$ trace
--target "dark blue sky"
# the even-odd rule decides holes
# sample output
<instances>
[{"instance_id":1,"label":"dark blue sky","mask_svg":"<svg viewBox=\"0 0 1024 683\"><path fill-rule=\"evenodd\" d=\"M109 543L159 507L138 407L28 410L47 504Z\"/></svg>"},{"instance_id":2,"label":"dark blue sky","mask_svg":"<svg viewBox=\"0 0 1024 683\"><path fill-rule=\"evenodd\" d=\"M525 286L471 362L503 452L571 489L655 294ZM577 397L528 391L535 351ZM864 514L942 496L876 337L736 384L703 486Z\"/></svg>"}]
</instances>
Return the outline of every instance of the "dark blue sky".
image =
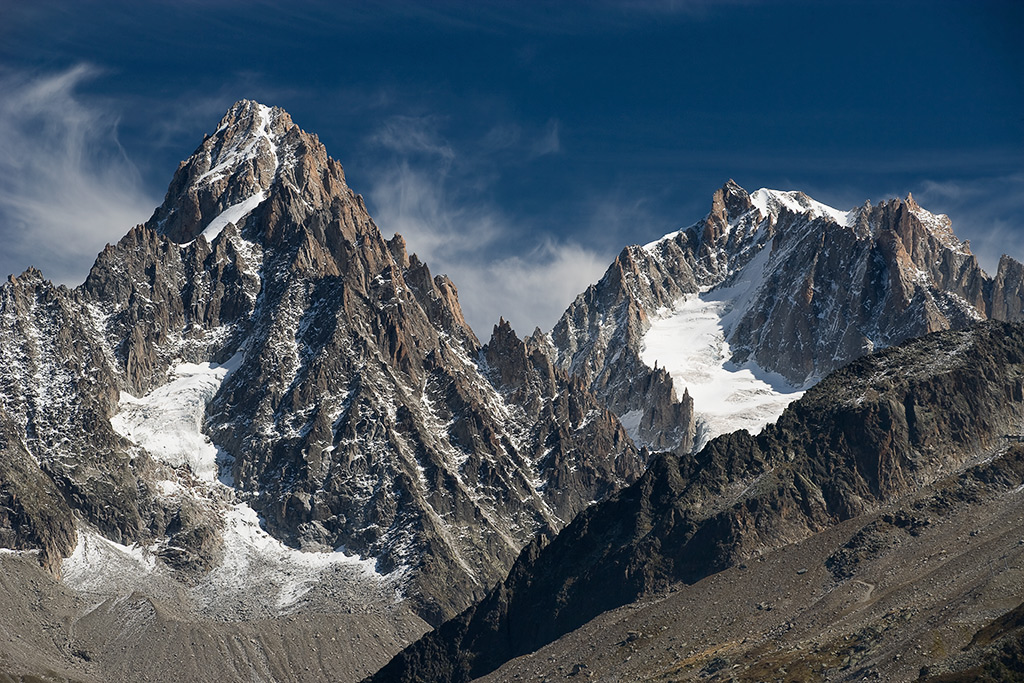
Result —
<instances>
[{"instance_id":1,"label":"dark blue sky","mask_svg":"<svg viewBox=\"0 0 1024 683\"><path fill-rule=\"evenodd\" d=\"M383 233L405 233L411 248L456 280L473 326L486 338L490 323L503 313L523 333L535 324L548 328L575 293L597 278L622 245L645 242L697 220L707 211L712 192L730 177L747 188L799 189L839 209L910 192L929 211L948 214L989 270L1003 251L1024 259L1024 2L671 2L598 3L146 2L0 2L0 226L0 268L5 274L35 263L53 280L80 283L98 249L150 215L179 161L188 156L233 101L245 97L286 108L301 127L317 134L346 169L351 187L364 195Z\"/></svg>"}]
</instances>

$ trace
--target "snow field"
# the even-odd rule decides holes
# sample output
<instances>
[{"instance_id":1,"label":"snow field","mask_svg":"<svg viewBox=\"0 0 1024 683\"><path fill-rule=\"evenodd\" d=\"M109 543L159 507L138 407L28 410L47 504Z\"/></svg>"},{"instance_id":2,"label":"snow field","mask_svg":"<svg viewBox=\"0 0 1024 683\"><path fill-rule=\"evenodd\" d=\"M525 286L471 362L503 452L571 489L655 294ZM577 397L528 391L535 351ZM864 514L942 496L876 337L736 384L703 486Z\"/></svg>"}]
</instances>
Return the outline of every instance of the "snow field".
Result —
<instances>
[{"instance_id":1,"label":"snow field","mask_svg":"<svg viewBox=\"0 0 1024 683\"><path fill-rule=\"evenodd\" d=\"M804 394L779 376L762 370L753 361L737 366L730 362L731 351L722 325L727 301L716 300L700 295L683 301L674 310L655 320L644 338L641 358L646 365L664 367L671 375L678 396L685 388L693 399L698 431L696 449L719 435L743 428L754 434L779 417L788 404Z\"/></svg>"},{"instance_id":2,"label":"snow field","mask_svg":"<svg viewBox=\"0 0 1024 683\"><path fill-rule=\"evenodd\" d=\"M93 530L81 526L78 530L78 542L72 555L64 559L61 566L61 576L64 583L80 591L99 593L116 593L134 590L140 585L140 579L144 579L157 569L156 558L145 549L138 546L126 546L107 539Z\"/></svg>"},{"instance_id":3,"label":"snow field","mask_svg":"<svg viewBox=\"0 0 1024 683\"><path fill-rule=\"evenodd\" d=\"M757 434L765 425L776 421L788 404L804 395L801 388L793 386L780 375L764 371L752 360L738 366L730 360L733 353L727 340L732 328L751 304L764 281L764 274L771 258L771 248L765 247L734 277L733 284L683 298L671 309L663 309L651 318L651 326L642 340L641 360L650 367L664 367L672 377L677 397L687 390L693 400L697 429L695 450L717 436L741 429Z\"/></svg>"},{"instance_id":4,"label":"snow field","mask_svg":"<svg viewBox=\"0 0 1024 683\"><path fill-rule=\"evenodd\" d=\"M782 191L763 188L756 191L750 195L750 200L763 216L775 215L777 218L779 209L783 207L797 214L804 214L813 219L824 217L842 226L850 226L856 215L856 211L842 211L816 201L797 191Z\"/></svg>"},{"instance_id":5,"label":"snow field","mask_svg":"<svg viewBox=\"0 0 1024 683\"><path fill-rule=\"evenodd\" d=\"M213 398L233 364L234 359L224 365L183 363L174 368L172 381L140 399L122 393L119 412L110 420L115 431L142 447L156 459L174 467L187 466L199 480L212 483L217 480L217 449L201 431L207 405Z\"/></svg>"},{"instance_id":6,"label":"snow field","mask_svg":"<svg viewBox=\"0 0 1024 683\"><path fill-rule=\"evenodd\" d=\"M238 503L228 508L225 515L224 544L224 560L190 592L197 603L212 611L222 611L224 605L242 602L253 602L252 598L258 596L257 603L279 613L299 605L303 597L322 581L324 573L340 571L353 586L362 585L367 592L377 592L383 582L375 569L376 560L349 556L342 552L305 552L290 548L268 534L261 528L258 513L246 504Z\"/></svg>"},{"instance_id":7,"label":"snow field","mask_svg":"<svg viewBox=\"0 0 1024 683\"><path fill-rule=\"evenodd\" d=\"M223 365L182 363L173 368L171 381L140 399L122 394L119 412L110 420L116 431L149 452L156 459L179 470L187 469L201 484L191 486L186 479L157 481L157 490L165 497L189 495L221 508L223 516L223 561L188 591L196 607L203 611L225 612L243 605L248 612L279 613L296 607L305 595L322 581L327 571L341 579L354 602L364 596L379 603L385 595L393 601L401 572L386 577L376 573L376 559L350 556L342 552L304 552L286 546L263 530L257 512L243 501L227 505L217 501L235 493L218 478L218 456L225 457L202 431L207 406L229 374L241 363L241 352ZM148 548L123 546L105 539L93 530L79 529L79 544L72 556L63 561L62 571L66 584L83 591L116 594L162 571L154 553L160 549L159 542Z\"/></svg>"},{"instance_id":8,"label":"snow field","mask_svg":"<svg viewBox=\"0 0 1024 683\"><path fill-rule=\"evenodd\" d=\"M208 242L212 242L223 230L230 223L239 224L239 222L261 204L268 196L265 190L229 207L209 222L202 234Z\"/></svg>"}]
</instances>

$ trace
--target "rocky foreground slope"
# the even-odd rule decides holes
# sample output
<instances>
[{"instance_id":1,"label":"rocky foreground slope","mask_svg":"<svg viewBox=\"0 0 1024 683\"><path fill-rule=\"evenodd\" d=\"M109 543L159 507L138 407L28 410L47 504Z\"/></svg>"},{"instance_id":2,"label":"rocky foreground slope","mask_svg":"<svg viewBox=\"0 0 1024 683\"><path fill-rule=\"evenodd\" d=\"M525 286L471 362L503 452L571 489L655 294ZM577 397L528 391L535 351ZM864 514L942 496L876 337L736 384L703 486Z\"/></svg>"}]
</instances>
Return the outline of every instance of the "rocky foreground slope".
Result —
<instances>
[{"instance_id":1,"label":"rocky foreground slope","mask_svg":"<svg viewBox=\"0 0 1024 683\"><path fill-rule=\"evenodd\" d=\"M692 584L679 584L605 613L537 651L514 659L479 680L491 683L520 680L734 681L747 683L829 681L927 681L1003 683L1018 680L1024 669L1024 620L1020 587L1024 581L1023 515L1024 448L1014 444L992 459L941 479L911 496L791 545L774 550Z\"/></svg>"},{"instance_id":2,"label":"rocky foreground slope","mask_svg":"<svg viewBox=\"0 0 1024 683\"><path fill-rule=\"evenodd\" d=\"M1024 478L1018 441L1024 433L1024 326L991 322L965 331L939 333L860 359L825 379L787 409L778 422L754 437L743 431L716 438L694 457L657 456L641 480L581 514L554 539L535 542L524 551L506 579L485 600L410 646L369 681L466 681L487 674L511 659L531 652L582 626L602 613L682 583L691 584L730 568L743 567L780 549L857 519L864 532L834 552L817 572L831 572L834 581L845 581L856 575L858 562L891 537L930 524L922 505L942 514L959 501L1015 493L991 514L1010 514L1019 529L1019 494ZM886 506L901 508L887 517L876 516ZM754 625L744 637L764 638ZM810 566L813 556L792 560ZM794 605L802 604L802 596L789 596Z\"/></svg>"},{"instance_id":3,"label":"rocky foreground slope","mask_svg":"<svg viewBox=\"0 0 1024 683\"><path fill-rule=\"evenodd\" d=\"M1011 321L1024 319L1024 265L1004 256L994 277L985 274L965 243L956 238L948 217L925 211L910 196L840 212L801 193L762 189L749 194L731 180L714 194L710 212L698 223L645 246L625 247L600 281L576 298L550 333L557 365L584 379L604 403L620 417L638 444L684 453L718 435L744 427L753 433L777 418L787 404L828 373L865 354L933 331L964 328L984 319Z\"/></svg>"}]
</instances>

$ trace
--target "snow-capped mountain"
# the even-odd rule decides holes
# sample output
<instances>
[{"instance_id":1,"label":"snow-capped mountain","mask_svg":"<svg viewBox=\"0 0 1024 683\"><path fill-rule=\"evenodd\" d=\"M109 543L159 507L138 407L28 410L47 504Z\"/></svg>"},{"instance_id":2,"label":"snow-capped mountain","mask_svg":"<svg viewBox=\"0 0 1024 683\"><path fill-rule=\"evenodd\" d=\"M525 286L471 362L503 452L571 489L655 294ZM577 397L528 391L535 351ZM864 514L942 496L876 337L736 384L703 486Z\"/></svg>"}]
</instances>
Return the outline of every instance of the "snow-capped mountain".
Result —
<instances>
[{"instance_id":1,"label":"snow-capped mountain","mask_svg":"<svg viewBox=\"0 0 1024 683\"><path fill-rule=\"evenodd\" d=\"M755 496L751 516L724 519L735 529L754 519L764 540L778 543L869 508L904 483L863 458L833 482L784 462L784 446L739 435L698 459L658 456L659 470L643 475L649 454L635 445L687 453L720 432L761 427L829 371L869 351L927 332L981 321L1024 319L1024 266L1006 257L989 279L943 217L931 215L908 198L841 212L793 192L746 192L731 182L715 194L710 214L692 227L622 252L601 281L579 296L550 334L520 339L502 318L483 345L463 319L454 283L429 271L398 235L386 240L323 146L279 109L241 100L177 170L164 201L149 220L103 250L81 287L55 286L32 268L0 285L0 543L5 567L31 579L4 584L22 597L43 595L63 642L25 618L10 636L17 662L61 661L55 676L85 680L129 680L174 670L179 678L209 678L228 670L240 680L356 679L372 672L424 631L487 596L483 629L503 628L513 593L491 592L518 559L505 586L548 602L620 600L692 535L717 553L753 552L703 524L732 494ZM591 509L575 527L570 564L542 548L579 513ZM1013 410L982 429L984 441L1019 417L1020 382L1003 377ZM518 610L516 628L551 635L543 607ZM774 472L778 463L781 499L762 504L753 476ZM775 504L812 512L783 523L757 512ZM928 440L932 428L925 398L909 437ZM640 538L656 545L653 570L629 546ZM636 527L614 506L635 498L641 511ZM531 594L529 569L541 556L549 570ZM881 402L867 398L880 434L889 428ZM602 558L621 545L625 533L628 560L604 566ZM583 576L601 576L607 589L588 597ZM699 570L707 573L730 558L703 554ZM793 430L779 434L812 451L813 440ZM650 535L650 511L674 534ZM617 504L595 505L640 479ZM670 490L656 500L648 495L668 477ZM588 533L586 519L608 520ZM711 478L687 490L692 476Z\"/></svg>"},{"instance_id":2,"label":"snow-capped mountain","mask_svg":"<svg viewBox=\"0 0 1024 683\"><path fill-rule=\"evenodd\" d=\"M962 328L984 319L1024 320L1024 266L1004 256L994 279L982 271L967 244L956 239L947 216L930 214L909 197L840 212L800 193L761 189L750 195L731 180L714 195L710 213L698 223L646 245L626 247L600 281L578 297L550 333L558 365L583 378L609 408L618 414L637 443L686 451L720 434L743 428L755 433L778 417L786 405L829 372L866 353L936 330ZM689 432L672 431L688 423L679 417L693 416ZM651 401L652 387L658 387L659 401Z\"/></svg>"},{"instance_id":3,"label":"snow-capped mountain","mask_svg":"<svg viewBox=\"0 0 1024 683\"><path fill-rule=\"evenodd\" d=\"M10 514L0 522L5 547L40 550L45 563L85 586L113 566L187 579L190 594L203 609L292 609L330 577L354 603L409 603L425 619L442 619L465 607L503 576L523 545L540 533L559 530L580 510L641 475L644 462L617 421L580 382L553 366L547 354L519 339L503 320L484 347L463 319L454 285L408 253L400 235L386 241L324 147L281 110L241 100L177 171L164 201L152 218L100 253L85 283L75 290L54 286L32 269L0 286L0 422Z\"/></svg>"}]
</instances>

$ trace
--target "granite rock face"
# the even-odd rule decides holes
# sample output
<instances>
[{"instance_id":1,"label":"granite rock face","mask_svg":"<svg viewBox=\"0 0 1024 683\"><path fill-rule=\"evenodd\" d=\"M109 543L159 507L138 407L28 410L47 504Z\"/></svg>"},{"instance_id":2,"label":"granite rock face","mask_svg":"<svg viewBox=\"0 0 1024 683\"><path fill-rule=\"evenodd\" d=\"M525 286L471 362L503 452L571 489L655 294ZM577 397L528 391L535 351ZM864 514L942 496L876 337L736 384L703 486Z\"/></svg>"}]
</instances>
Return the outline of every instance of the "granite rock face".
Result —
<instances>
[{"instance_id":1,"label":"granite rock face","mask_svg":"<svg viewBox=\"0 0 1024 683\"><path fill-rule=\"evenodd\" d=\"M987 317L986 290L990 281L968 249L954 235L948 218L923 211L910 196L905 200L894 199L874 207L866 205L848 213L844 225L826 215L811 220L785 207L778 208L769 261L763 272L765 279L754 301L736 325L732 338L737 360L751 358L766 369L778 372L798 385L824 375L864 353L942 329L961 329ZM1020 319L1021 311L1004 319Z\"/></svg>"},{"instance_id":2,"label":"granite rock face","mask_svg":"<svg viewBox=\"0 0 1024 683\"><path fill-rule=\"evenodd\" d=\"M211 221L233 207L245 206L251 209L255 196L265 200L273 185L286 185L298 192L311 208L325 205L349 192L340 163L330 158L316 136L303 132L283 109L266 107L244 99L235 104L225 115L214 134L208 136L188 160L182 162L169 187L164 203L157 208L147 225L166 235L174 242L183 243L194 239L205 230L210 230ZM245 215L239 208L236 215Z\"/></svg>"},{"instance_id":3,"label":"granite rock face","mask_svg":"<svg viewBox=\"0 0 1024 683\"><path fill-rule=\"evenodd\" d=\"M720 362L736 370L752 366L758 372L776 373L795 388L803 389L860 355L941 329L962 329L984 319L1011 321L1024 319L1024 266L1004 256L994 279L983 272L968 246L954 236L949 218L924 211L910 196L841 212L821 204L801 193L760 190L750 195L731 180L713 195L711 211L698 223L645 246L630 246L623 250L601 280L575 299L551 332L556 365L584 379L604 403L623 420L638 443L683 452L705 440L697 437L703 405L693 405L691 387L655 369L658 359L645 356L645 337L654 321L674 315L685 302L714 302L726 355ZM683 332L677 341L680 347L706 343ZM659 387L654 398L646 394L653 385ZM688 430L670 431L694 422Z\"/></svg>"},{"instance_id":4,"label":"granite rock face","mask_svg":"<svg viewBox=\"0 0 1024 683\"><path fill-rule=\"evenodd\" d=\"M531 652L606 611L679 581L690 583L774 549L799 541L844 521L875 510L1001 452L1011 455L998 460L1007 472L985 471L977 476L1006 478L1008 490L1020 484L1020 449L1015 440L1024 429L1024 325L989 322L965 331L940 332L860 359L825 379L787 409L779 421L754 438L743 431L716 438L695 456L658 455L641 480L581 514L553 540L540 539L524 550L506 579L485 600L415 643L368 681L468 681L488 673L513 657Z\"/></svg>"},{"instance_id":5,"label":"granite rock face","mask_svg":"<svg viewBox=\"0 0 1024 683\"><path fill-rule=\"evenodd\" d=\"M375 559L377 573L400 578L402 594L429 620L441 620L466 607L502 577L522 547L538 533L559 530L582 509L640 476L646 459L592 393L501 322L488 346L482 346L461 315L456 287L446 276L434 276L397 235L387 241L320 142L297 127L285 112L246 101L237 103L178 171L153 218L101 252L84 285L73 291L53 286L32 270L0 288L4 450L9 459L0 537L9 548L43 548L45 561L53 564L73 549L76 518L119 543L150 543L170 566L202 573L220 562L215 481L190 489L199 472L155 454L111 428L127 405L152 399L199 366L221 371L196 418L215 446L220 479L231 484L235 498L256 509L269 533L299 549L344 551ZM36 503L54 497L51 508Z\"/></svg>"}]
</instances>

